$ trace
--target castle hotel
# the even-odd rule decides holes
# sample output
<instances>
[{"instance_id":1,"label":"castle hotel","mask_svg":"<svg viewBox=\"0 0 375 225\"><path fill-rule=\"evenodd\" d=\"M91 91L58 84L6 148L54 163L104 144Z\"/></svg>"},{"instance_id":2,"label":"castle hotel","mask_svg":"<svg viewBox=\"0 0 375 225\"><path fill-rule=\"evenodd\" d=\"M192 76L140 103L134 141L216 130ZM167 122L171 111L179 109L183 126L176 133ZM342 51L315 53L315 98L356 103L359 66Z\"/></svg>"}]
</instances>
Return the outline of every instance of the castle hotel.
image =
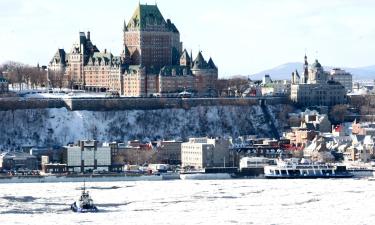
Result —
<instances>
[{"instance_id":1,"label":"castle hotel","mask_svg":"<svg viewBox=\"0 0 375 225\"><path fill-rule=\"evenodd\" d=\"M64 74L65 85L78 89L84 89L90 91L105 91L110 90L117 91L123 96L146 97L156 94L163 94L178 93L185 90L193 93L197 96L212 96L216 95L214 83L218 78L218 70L212 59L205 60L201 52L193 59L192 54L184 49L180 40L180 34L177 28L168 18L166 21L156 5L139 5L128 23L124 22L123 31L123 48L120 56L115 56L107 50L101 51L92 42L90 33L79 32L79 42L73 46L68 54L64 49L59 49L49 63L50 70Z\"/></svg>"}]
</instances>

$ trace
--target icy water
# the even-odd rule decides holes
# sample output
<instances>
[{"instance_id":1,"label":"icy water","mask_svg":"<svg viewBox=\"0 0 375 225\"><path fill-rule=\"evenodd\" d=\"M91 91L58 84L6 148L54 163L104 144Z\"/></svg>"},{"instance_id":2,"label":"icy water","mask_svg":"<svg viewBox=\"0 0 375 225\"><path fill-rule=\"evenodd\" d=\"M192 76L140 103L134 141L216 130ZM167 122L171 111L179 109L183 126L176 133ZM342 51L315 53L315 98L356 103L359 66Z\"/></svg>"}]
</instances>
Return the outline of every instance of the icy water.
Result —
<instances>
[{"instance_id":1,"label":"icy water","mask_svg":"<svg viewBox=\"0 0 375 225\"><path fill-rule=\"evenodd\" d=\"M227 180L197 181L193 180L124 182L85 183L100 211L99 213L78 214L69 211L69 205L79 197L81 184L77 183L23 184L0 184L0 224L122 224L257 224L375 224L375 181L346 179L334 180L247 180Z\"/></svg>"}]
</instances>

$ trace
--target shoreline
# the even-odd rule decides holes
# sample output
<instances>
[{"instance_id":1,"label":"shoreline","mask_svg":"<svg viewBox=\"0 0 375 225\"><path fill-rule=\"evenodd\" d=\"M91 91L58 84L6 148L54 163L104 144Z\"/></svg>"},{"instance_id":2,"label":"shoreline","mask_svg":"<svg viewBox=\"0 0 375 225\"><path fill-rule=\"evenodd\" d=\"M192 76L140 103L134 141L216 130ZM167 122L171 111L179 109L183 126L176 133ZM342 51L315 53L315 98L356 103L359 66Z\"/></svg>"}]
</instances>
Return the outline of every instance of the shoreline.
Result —
<instances>
[{"instance_id":1,"label":"shoreline","mask_svg":"<svg viewBox=\"0 0 375 225\"><path fill-rule=\"evenodd\" d=\"M159 181L164 180L179 179L179 177L170 175L171 176L165 175L167 176L159 175L144 175L136 176L118 175L114 176L108 175L87 175L77 176L55 175L41 175L39 176L16 176L0 177L0 184L13 183L51 183L74 182L84 182L82 181L91 182L97 182L132 181Z\"/></svg>"}]
</instances>

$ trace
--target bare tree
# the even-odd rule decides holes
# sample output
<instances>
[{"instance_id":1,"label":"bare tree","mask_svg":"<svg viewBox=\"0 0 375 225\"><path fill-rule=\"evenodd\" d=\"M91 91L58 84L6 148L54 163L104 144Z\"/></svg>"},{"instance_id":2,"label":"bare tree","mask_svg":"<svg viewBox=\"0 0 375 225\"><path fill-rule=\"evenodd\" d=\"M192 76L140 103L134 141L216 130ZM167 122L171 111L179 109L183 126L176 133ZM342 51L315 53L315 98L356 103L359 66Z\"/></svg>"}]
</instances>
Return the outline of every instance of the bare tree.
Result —
<instances>
[{"instance_id":1,"label":"bare tree","mask_svg":"<svg viewBox=\"0 0 375 225\"><path fill-rule=\"evenodd\" d=\"M344 122L345 118L348 114L348 106L346 105L337 105L333 106L330 112L331 121L336 124Z\"/></svg>"},{"instance_id":2,"label":"bare tree","mask_svg":"<svg viewBox=\"0 0 375 225\"><path fill-rule=\"evenodd\" d=\"M14 87L14 85L17 84L19 85L19 90L22 90L22 84L24 81L24 75L23 77L24 69L25 65L21 63L12 61L11 61L4 63L3 66L2 65L4 71L7 71L6 76L8 77L6 77L12 85L13 89Z\"/></svg>"},{"instance_id":3,"label":"bare tree","mask_svg":"<svg viewBox=\"0 0 375 225\"><path fill-rule=\"evenodd\" d=\"M64 77L64 73L61 71L55 71L49 70L48 72L49 76L49 80L53 88L60 88L60 90L63 86Z\"/></svg>"}]
</instances>

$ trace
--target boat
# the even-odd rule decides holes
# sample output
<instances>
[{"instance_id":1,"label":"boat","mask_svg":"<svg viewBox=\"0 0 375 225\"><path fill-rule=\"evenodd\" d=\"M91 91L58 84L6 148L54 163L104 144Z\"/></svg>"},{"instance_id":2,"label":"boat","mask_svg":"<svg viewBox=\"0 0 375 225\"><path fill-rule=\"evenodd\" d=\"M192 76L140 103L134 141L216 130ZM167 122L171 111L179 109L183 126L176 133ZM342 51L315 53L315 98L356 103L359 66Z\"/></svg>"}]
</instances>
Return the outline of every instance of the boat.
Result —
<instances>
[{"instance_id":1,"label":"boat","mask_svg":"<svg viewBox=\"0 0 375 225\"><path fill-rule=\"evenodd\" d=\"M264 167L276 163L272 163L274 160L263 157L244 157L240 159L239 171L235 175L239 178L264 178Z\"/></svg>"},{"instance_id":2,"label":"boat","mask_svg":"<svg viewBox=\"0 0 375 225\"><path fill-rule=\"evenodd\" d=\"M71 210L74 212L82 213L91 212L98 212L98 209L93 202L92 198L90 196L88 191L86 191L85 186L85 182L84 185L82 193L78 201L77 201L72 204L71 205Z\"/></svg>"},{"instance_id":3,"label":"boat","mask_svg":"<svg viewBox=\"0 0 375 225\"><path fill-rule=\"evenodd\" d=\"M196 172L183 172L185 173L180 173L180 179L183 180L215 180L230 179L232 178L231 174L227 173L214 173Z\"/></svg>"},{"instance_id":4,"label":"boat","mask_svg":"<svg viewBox=\"0 0 375 225\"><path fill-rule=\"evenodd\" d=\"M272 179L300 179L329 178L352 178L353 174L349 173L346 169L346 166L338 165L324 164L307 164L293 163L289 161L281 161L283 162L278 161L277 165L265 166L264 169L265 178Z\"/></svg>"}]
</instances>

